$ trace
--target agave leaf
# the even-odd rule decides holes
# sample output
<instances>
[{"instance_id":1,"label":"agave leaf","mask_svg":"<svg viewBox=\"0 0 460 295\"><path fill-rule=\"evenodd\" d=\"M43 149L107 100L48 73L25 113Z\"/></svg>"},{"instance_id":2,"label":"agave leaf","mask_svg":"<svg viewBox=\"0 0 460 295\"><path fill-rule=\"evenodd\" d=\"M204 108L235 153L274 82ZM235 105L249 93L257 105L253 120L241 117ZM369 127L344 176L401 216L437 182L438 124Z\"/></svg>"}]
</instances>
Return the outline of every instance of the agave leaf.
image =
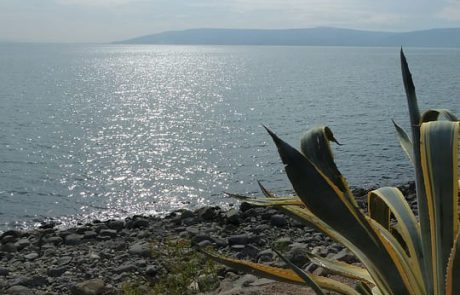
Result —
<instances>
[{"instance_id":1,"label":"agave leaf","mask_svg":"<svg viewBox=\"0 0 460 295\"><path fill-rule=\"evenodd\" d=\"M393 123L397 131L397 132L399 139L400 144L402 148L413 164L414 163L415 163L413 147L413 145L409 137L405 131L394 121L392 120Z\"/></svg>"},{"instance_id":2,"label":"agave leaf","mask_svg":"<svg viewBox=\"0 0 460 295\"><path fill-rule=\"evenodd\" d=\"M293 270L269 266L248 261L235 259L221 256L201 250L199 250L209 257L218 262L241 271L251 273L267 278L294 284L308 286L304 280L295 272ZM321 288L327 290L336 292L347 295L360 295L353 288L332 279L311 274L308 276Z\"/></svg>"},{"instance_id":3,"label":"agave leaf","mask_svg":"<svg viewBox=\"0 0 460 295\"><path fill-rule=\"evenodd\" d=\"M323 291L321 289L311 277L310 275L306 273L296 265L294 264L286 258L279 252L275 249L271 249L280 257L281 257L284 262L300 277L304 280L305 284L306 284L312 288L316 294L321 295L325 295Z\"/></svg>"},{"instance_id":4,"label":"agave leaf","mask_svg":"<svg viewBox=\"0 0 460 295\"><path fill-rule=\"evenodd\" d=\"M457 255L460 250L460 230L457 234L450 256L448 265L447 269L446 282L446 295L451 295L460 294L460 255Z\"/></svg>"},{"instance_id":5,"label":"agave leaf","mask_svg":"<svg viewBox=\"0 0 460 295\"><path fill-rule=\"evenodd\" d=\"M355 288L359 293L361 295L373 295L372 291L367 285L362 282L358 282L355 287Z\"/></svg>"},{"instance_id":6,"label":"agave leaf","mask_svg":"<svg viewBox=\"0 0 460 295\"><path fill-rule=\"evenodd\" d=\"M375 283L367 270L364 268L342 262L329 259L310 253L307 253L307 257L308 257L310 261L335 273L345 277L373 284Z\"/></svg>"},{"instance_id":7,"label":"agave leaf","mask_svg":"<svg viewBox=\"0 0 460 295\"><path fill-rule=\"evenodd\" d=\"M383 199L377 197L373 197L374 195L369 193L368 196L368 211L369 217L376 221L384 227L385 229L390 230L390 211L384 200L381 200Z\"/></svg>"},{"instance_id":8,"label":"agave leaf","mask_svg":"<svg viewBox=\"0 0 460 295\"><path fill-rule=\"evenodd\" d=\"M410 294L408 287L399 271L395 261L384 249L381 239L375 229L369 225L369 222L352 200L353 196L347 185L338 174L333 174L334 180L328 177L311 161L305 156L277 137L274 133L267 129L278 148L279 153L285 165L285 170L296 193L310 211L326 224L356 247L353 248L362 250L366 259L363 262L369 270L374 280L383 288L382 292L390 294ZM328 140L321 140L321 135L310 136L306 139L302 140L303 150L329 151ZM334 173L334 169L329 169L327 173ZM321 145L316 147L306 148L310 146ZM328 156L327 161L331 160Z\"/></svg>"},{"instance_id":9,"label":"agave leaf","mask_svg":"<svg viewBox=\"0 0 460 295\"><path fill-rule=\"evenodd\" d=\"M420 220L420 224L422 236L422 243L423 253L428 256L432 251L432 247L430 238L431 234L430 220L428 218L428 208L425 190L424 180L421 168L420 143L420 125L421 117L417 101L415 88L409 68L402 49L402 47L400 53L402 75L408 106L411 127L412 129L412 137L415 172L415 180L417 195L417 201ZM432 283L433 281L431 275L426 271L425 283L427 292L432 295L434 291ZM424 268L427 270L432 269L432 263L431 259L423 259Z\"/></svg>"},{"instance_id":10,"label":"agave leaf","mask_svg":"<svg viewBox=\"0 0 460 295\"><path fill-rule=\"evenodd\" d=\"M420 121L420 112L418 106L417 98L414 84L413 82L411 73L408 66L406 58L401 47L400 56L401 62L401 66L403 81L404 86L408 103L410 119L412 126L418 125Z\"/></svg>"},{"instance_id":11,"label":"agave leaf","mask_svg":"<svg viewBox=\"0 0 460 295\"><path fill-rule=\"evenodd\" d=\"M444 117L448 120L453 122L458 121L458 119L453 113L446 109L431 109L426 111L422 114L421 123L425 122L434 121L438 120L440 116Z\"/></svg>"},{"instance_id":12,"label":"agave leaf","mask_svg":"<svg viewBox=\"0 0 460 295\"><path fill-rule=\"evenodd\" d=\"M270 198L275 198L276 196L271 192L264 187L260 181L257 181L258 184L261 190L265 197Z\"/></svg>"},{"instance_id":13,"label":"agave leaf","mask_svg":"<svg viewBox=\"0 0 460 295\"><path fill-rule=\"evenodd\" d=\"M372 206L376 203L380 205L379 209L387 212L382 215L388 216L393 215L397 221L395 228L405 243L401 247L407 247L413 271L417 273L417 276L420 281L424 281L421 275L423 272L422 266L420 263L423 259L421 236L420 227L415 216L403 195L397 188L389 187L385 187L369 192L368 199L370 217L373 218L373 210ZM377 220L381 224L383 224Z\"/></svg>"},{"instance_id":14,"label":"agave leaf","mask_svg":"<svg viewBox=\"0 0 460 295\"><path fill-rule=\"evenodd\" d=\"M335 142L339 144L337 140L335 139L332 131L329 127L323 126L314 128L305 133L301 140L300 150L305 157L328 179L341 191L346 193L344 195L352 205L356 207L358 206L355 199L350 192L348 193L350 190L346 181L336 166L333 158L333 154L329 142Z\"/></svg>"},{"instance_id":15,"label":"agave leaf","mask_svg":"<svg viewBox=\"0 0 460 295\"><path fill-rule=\"evenodd\" d=\"M444 278L449 256L454 243L459 224L458 217L458 156L459 126L459 122L439 121L432 121L434 122L423 123L421 127L421 161L427 199L429 217L431 229L431 240L432 250L431 255L433 263L433 278L435 290L435 294L444 294L445 290L445 283L439 278Z\"/></svg>"},{"instance_id":16,"label":"agave leaf","mask_svg":"<svg viewBox=\"0 0 460 295\"><path fill-rule=\"evenodd\" d=\"M372 259L376 256L370 256L361 249L347 239L328 225L321 220L305 207L291 206L280 206L281 210L302 222L313 227L322 232L334 240L342 244L348 249L365 265L376 285L380 286L384 290L373 289L373 294L402 294L400 293L391 293L391 291L385 291L392 289L388 286L386 286L387 282L381 279L381 275L379 275L379 270Z\"/></svg>"},{"instance_id":17,"label":"agave leaf","mask_svg":"<svg viewBox=\"0 0 460 295\"><path fill-rule=\"evenodd\" d=\"M382 240L381 238L382 244L385 248L387 253L391 256L398 270L402 277L404 284L408 290L410 294L419 295L426 294L423 278L419 272L415 269L411 261L402 247L395 237L386 229L377 222L372 219L370 219L371 222L381 234Z\"/></svg>"}]
</instances>

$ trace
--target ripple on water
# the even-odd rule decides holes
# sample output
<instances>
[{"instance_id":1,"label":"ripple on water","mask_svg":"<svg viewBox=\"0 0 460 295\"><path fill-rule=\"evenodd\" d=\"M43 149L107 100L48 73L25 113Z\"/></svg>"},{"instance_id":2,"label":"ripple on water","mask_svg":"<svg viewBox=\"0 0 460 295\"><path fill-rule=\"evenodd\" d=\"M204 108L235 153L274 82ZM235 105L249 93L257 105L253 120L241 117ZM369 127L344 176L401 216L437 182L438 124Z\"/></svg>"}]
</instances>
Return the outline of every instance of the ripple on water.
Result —
<instances>
[{"instance_id":1,"label":"ripple on water","mask_svg":"<svg viewBox=\"0 0 460 295\"><path fill-rule=\"evenodd\" d=\"M398 48L364 48L177 46L92 46L18 45L22 49L0 46L0 79L3 83L0 92L0 127L0 199L1 203L0 224L12 227L34 224L46 218L54 218L66 225L82 219L86 220L124 217L131 214L159 214L183 207L192 208L209 204L228 204L223 191L257 194L257 179L276 192L285 193L290 187L274 147L261 125L265 124L294 146L298 146L298 139L307 128L323 123L330 126L343 146L334 147L338 165L353 186L385 185L410 181L412 171L398 145L390 118L408 128L399 70ZM457 95L460 86L441 80L430 84L432 73L457 76L458 50L426 49L409 49L407 53L413 68L416 84L424 86L419 93L422 105L440 106L422 98L437 97L436 92L445 94L440 103L458 113Z\"/></svg>"}]
</instances>

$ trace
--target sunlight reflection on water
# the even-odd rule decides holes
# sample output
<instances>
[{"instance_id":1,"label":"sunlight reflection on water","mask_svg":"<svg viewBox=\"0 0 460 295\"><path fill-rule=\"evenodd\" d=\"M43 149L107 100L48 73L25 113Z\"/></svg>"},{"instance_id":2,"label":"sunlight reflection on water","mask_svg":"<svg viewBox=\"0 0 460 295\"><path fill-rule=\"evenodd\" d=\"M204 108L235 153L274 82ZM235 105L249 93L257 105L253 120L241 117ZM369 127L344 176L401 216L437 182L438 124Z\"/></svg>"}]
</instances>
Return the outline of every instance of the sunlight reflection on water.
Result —
<instances>
[{"instance_id":1,"label":"sunlight reflection on water","mask_svg":"<svg viewBox=\"0 0 460 295\"><path fill-rule=\"evenodd\" d=\"M208 204L226 204L232 201L224 197L223 191L254 194L257 190L256 180L260 179L275 192L285 192L290 189L275 149L261 126L266 124L294 146L298 146L298 139L307 128L319 124L328 124L344 146L334 147L339 166L353 186L397 184L411 180L411 169L398 145L390 119L394 119L407 128L404 97L399 71L398 50L394 48L360 48L177 46L95 46L15 45L19 48L0 47L0 79L4 84L0 92L1 103L0 167L0 223L8 227L33 223L47 217L55 217L65 223L83 219L119 217L137 213L158 214L184 207L193 208ZM429 101L421 99L422 106L445 106L458 113L459 86L441 80L431 84L432 73L454 77L459 71L452 59L459 59L458 50L424 49L409 49L408 55L421 98L437 97L437 93L446 94L434 105Z\"/></svg>"}]
</instances>

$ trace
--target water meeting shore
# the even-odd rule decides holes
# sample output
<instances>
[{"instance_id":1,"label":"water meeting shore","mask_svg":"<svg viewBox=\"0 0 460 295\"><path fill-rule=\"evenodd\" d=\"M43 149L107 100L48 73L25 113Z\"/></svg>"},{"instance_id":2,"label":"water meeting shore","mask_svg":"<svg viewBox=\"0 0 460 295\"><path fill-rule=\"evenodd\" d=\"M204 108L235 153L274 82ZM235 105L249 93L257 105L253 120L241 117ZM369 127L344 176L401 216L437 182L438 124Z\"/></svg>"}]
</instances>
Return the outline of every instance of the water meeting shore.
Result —
<instances>
[{"instance_id":1,"label":"water meeting shore","mask_svg":"<svg viewBox=\"0 0 460 295\"><path fill-rule=\"evenodd\" d=\"M327 275L326 270L309 263L306 251L348 262L356 262L355 258L346 248L320 233L272 208L255 207L246 203L241 203L239 208L224 210L219 207L205 207L192 211L184 209L172 212L164 217L134 215L123 220L97 220L71 228L63 229L50 222L32 230L7 230L0 235L0 294L72 294L76 295L103 294L120 294L125 286L132 285L146 292L159 280L173 274L167 264L174 264L175 257L161 257L167 255L160 250L172 241L189 241L192 252L195 247L205 247L210 246L218 252L234 257L241 258L277 266L284 265L272 250L273 246L281 249L289 259L297 265L321 275ZM200 288L199 284L207 284L207 294L270 294L269 288L273 288L272 281L241 273L222 266L212 278L201 275L198 280L189 286L191 294ZM416 211L415 189L413 182L399 186L412 208ZM367 189L353 189L359 205L365 211Z\"/></svg>"}]
</instances>

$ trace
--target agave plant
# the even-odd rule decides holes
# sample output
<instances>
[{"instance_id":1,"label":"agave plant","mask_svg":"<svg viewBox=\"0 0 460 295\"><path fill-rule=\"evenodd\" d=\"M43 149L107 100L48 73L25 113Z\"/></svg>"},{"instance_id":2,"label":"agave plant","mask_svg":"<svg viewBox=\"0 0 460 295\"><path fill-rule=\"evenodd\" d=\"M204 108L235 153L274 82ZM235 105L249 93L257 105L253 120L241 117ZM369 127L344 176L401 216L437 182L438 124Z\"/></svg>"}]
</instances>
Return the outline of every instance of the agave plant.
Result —
<instances>
[{"instance_id":1,"label":"agave plant","mask_svg":"<svg viewBox=\"0 0 460 295\"><path fill-rule=\"evenodd\" d=\"M330 142L336 142L332 132L328 127L318 127L307 132L301 140L300 151L290 146L271 131L267 130L277 147L287 174L295 192L295 197L277 197L261 185L264 198L237 197L255 205L275 207L316 229L348 248L360 261L360 265L352 265L311 254L307 255L312 262L337 274L357 281L354 288L333 279L308 273L283 258L290 268L284 269L208 253L214 259L231 267L281 281L310 286L318 295L328 291L352 295L406 295L429 295L460 294L460 258L458 202L459 192L458 160L460 123L452 113L446 110L429 110L421 114L418 107L414 84L404 54L401 49L401 64L403 81L406 93L412 129L412 139L394 122L401 145L415 167L415 178L418 207L418 218L411 209L403 194L395 187L384 187L368 192L368 213L360 210L348 184L334 163Z\"/></svg>"}]
</instances>

